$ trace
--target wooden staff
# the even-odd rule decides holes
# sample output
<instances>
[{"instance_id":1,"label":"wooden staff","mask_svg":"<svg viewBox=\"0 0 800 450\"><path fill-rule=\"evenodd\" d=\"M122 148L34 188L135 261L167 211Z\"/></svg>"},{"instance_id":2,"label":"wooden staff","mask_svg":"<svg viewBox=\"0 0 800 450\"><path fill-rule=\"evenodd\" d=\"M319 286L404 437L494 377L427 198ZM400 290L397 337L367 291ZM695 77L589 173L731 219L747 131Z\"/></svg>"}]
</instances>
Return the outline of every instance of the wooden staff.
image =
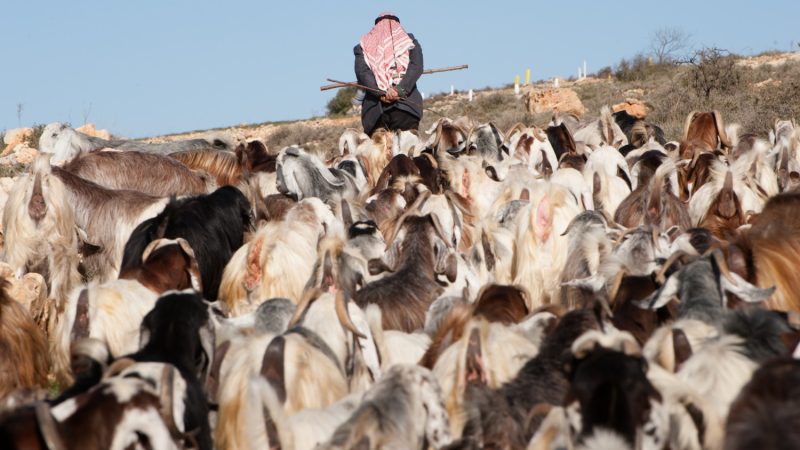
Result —
<instances>
[{"instance_id":1,"label":"wooden staff","mask_svg":"<svg viewBox=\"0 0 800 450\"><path fill-rule=\"evenodd\" d=\"M339 87L354 87L375 93L377 95L383 96L387 93L379 89L376 89L361 85L355 82L346 82L330 79L326 79L326 80L341 86ZM423 109L434 113L440 116L445 116L439 112L423 106L415 102L408 98L399 98L398 101L422 108Z\"/></svg>"},{"instance_id":2,"label":"wooden staff","mask_svg":"<svg viewBox=\"0 0 800 450\"><path fill-rule=\"evenodd\" d=\"M348 82L336 81L329 79L326 79L334 84L325 85L320 87L320 90L323 91L351 86L356 87L363 89L369 89L358 85L354 82ZM421 73L423 74L430 74L444 72L461 70L468 69L469 65L463 64L465 65L454 66L442 68L438 68L426 70Z\"/></svg>"}]
</instances>

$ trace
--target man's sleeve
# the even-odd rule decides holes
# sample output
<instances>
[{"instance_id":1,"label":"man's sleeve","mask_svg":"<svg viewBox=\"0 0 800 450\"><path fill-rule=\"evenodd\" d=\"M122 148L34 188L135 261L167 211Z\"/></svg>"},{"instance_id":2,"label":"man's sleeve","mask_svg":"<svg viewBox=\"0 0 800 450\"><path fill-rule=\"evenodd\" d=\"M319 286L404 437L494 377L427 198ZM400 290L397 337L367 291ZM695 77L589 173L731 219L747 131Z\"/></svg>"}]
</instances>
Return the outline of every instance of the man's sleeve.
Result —
<instances>
[{"instance_id":1,"label":"man's sleeve","mask_svg":"<svg viewBox=\"0 0 800 450\"><path fill-rule=\"evenodd\" d=\"M412 38L414 43L414 47L409 54L409 65L403 78L399 84L399 86L405 93L409 94L414 87L421 75L424 69L422 48L416 38Z\"/></svg>"},{"instance_id":2,"label":"man's sleeve","mask_svg":"<svg viewBox=\"0 0 800 450\"><path fill-rule=\"evenodd\" d=\"M379 90L379 88L375 79L374 75L365 60L361 45L356 45L354 49L355 59L355 73L358 84L374 89ZM375 95L376 93L369 93Z\"/></svg>"}]
</instances>

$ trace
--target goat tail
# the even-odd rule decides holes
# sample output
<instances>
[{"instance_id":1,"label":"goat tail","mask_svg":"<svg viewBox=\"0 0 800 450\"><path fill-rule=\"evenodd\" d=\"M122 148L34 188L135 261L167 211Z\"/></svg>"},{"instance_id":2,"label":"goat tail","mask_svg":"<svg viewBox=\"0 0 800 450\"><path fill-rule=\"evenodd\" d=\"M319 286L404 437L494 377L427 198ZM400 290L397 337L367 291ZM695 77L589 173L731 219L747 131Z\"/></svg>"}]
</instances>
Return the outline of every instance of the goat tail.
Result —
<instances>
[{"instance_id":1,"label":"goat tail","mask_svg":"<svg viewBox=\"0 0 800 450\"><path fill-rule=\"evenodd\" d=\"M608 105L604 105L601 109L599 121L601 135L603 136L605 142L610 145L613 145L614 141L614 128L615 122L611 110Z\"/></svg>"},{"instance_id":2,"label":"goat tail","mask_svg":"<svg viewBox=\"0 0 800 450\"><path fill-rule=\"evenodd\" d=\"M267 438L267 448L280 448L283 450L292 450L294 446L293 434L283 406L278 398L277 394L267 380L259 376L253 376L250 381L248 388L253 392L247 397L252 399L250 400L258 403L258 407L253 409L254 411L259 409L262 413L263 437ZM255 429L262 430L261 426L256 426ZM257 413L253 416L258 417Z\"/></svg>"}]
</instances>

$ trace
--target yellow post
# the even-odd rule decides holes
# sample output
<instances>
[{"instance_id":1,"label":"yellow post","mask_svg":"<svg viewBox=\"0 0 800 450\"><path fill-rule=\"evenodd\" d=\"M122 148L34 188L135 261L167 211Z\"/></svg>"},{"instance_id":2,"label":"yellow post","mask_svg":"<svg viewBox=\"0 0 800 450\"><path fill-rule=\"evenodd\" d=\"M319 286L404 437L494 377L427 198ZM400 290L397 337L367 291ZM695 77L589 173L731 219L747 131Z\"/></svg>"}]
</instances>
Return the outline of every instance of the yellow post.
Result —
<instances>
[{"instance_id":1,"label":"yellow post","mask_svg":"<svg viewBox=\"0 0 800 450\"><path fill-rule=\"evenodd\" d=\"M515 77L514 92L515 94L519 94L520 88L519 82L520 78L519 75L516 75Z\"/></svg>"},{"instance_id":2,"label":"yellow post","mask_svg":"<svg viewBox=\"0 0 800 450\"><path fill-rule=\"evenodd\" d=\"M529 85L530 83L530 69L526 69L525 76L525 85Z\"/></svg>"},{"instance_id":3,"label":"yellow post","mask_svg":"<svg viewBox=\"0 0 800 450\"><path fill-rule=\"evenodd\" d=\"M518 75L516 75L515 78L515 85L519 85L520 80L520 76Z\"/></svg>"}]
</instances>

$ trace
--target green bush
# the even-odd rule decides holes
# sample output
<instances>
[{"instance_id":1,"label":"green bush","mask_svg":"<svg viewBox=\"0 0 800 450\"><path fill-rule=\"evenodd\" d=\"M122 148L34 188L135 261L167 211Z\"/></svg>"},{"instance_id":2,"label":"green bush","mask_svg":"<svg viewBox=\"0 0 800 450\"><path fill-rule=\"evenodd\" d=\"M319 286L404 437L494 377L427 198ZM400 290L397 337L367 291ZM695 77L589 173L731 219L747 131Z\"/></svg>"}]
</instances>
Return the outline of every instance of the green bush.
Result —
<instances>
[{"instance_id":1,"label":"green bush","mask_svg":"<svg viewBox=\"0 0 800 450\"><path fill-rule=\"evenodd\" d=\"M328 116L341 116L346 114L352 107L352 101L356 94L357 90L355 87L347 87L338 90L337 94L328 102L327 107Z\"/></svg>"},{"instance_id":2,"label":"green bush","mask_svg":"<svg viewBox=\"0 0 800 450\"><path fill-rule=\"evenodd\" d=\"M39 149L39 140L43 132L46 125L42 124L34 124L32 128L33 130L32 134L26 140L26 145L31 148Z\"/></svg>"}]
</instances>

